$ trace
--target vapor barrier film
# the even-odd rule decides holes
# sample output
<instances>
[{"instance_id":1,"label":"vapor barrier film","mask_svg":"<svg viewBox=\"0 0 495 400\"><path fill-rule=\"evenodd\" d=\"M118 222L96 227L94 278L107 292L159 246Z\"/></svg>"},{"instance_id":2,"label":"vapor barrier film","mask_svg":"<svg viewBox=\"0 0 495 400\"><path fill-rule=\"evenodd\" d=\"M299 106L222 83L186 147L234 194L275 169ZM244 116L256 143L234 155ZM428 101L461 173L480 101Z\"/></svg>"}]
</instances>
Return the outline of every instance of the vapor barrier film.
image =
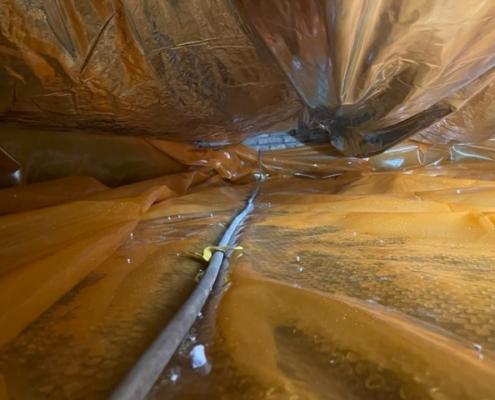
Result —
<instances>
[{"instance_id":1,"label":"vapor barrier film","mask_svg":"<svg viewBox=\"0 0 495 400\"><path fill-rule=\"evenodd\" d=\"M254 187L261 170L264 177L253 213L245 224L225 274L198 320L148 397L155 399L219 398L224 399L351 399L494 399L492 384L495 373L494 242L495 182L487 148L484 161L443 149L444 160L410 170L378 170L386 158L359 160L361 167L328 174L323 159L317 159L310 149L265 154L259 163L255 154L239 147L220 151L185 149L172 151L188 170L111 188L92 177L67 177L0 190L2 213L0 220L0 323L0 399L105 399L172 317L200 279L206 265L197 254L215 243ZM396 159L400 151L384 153ZM286 175L276 173L281 162Z\"/></svg>"}]
</instances>

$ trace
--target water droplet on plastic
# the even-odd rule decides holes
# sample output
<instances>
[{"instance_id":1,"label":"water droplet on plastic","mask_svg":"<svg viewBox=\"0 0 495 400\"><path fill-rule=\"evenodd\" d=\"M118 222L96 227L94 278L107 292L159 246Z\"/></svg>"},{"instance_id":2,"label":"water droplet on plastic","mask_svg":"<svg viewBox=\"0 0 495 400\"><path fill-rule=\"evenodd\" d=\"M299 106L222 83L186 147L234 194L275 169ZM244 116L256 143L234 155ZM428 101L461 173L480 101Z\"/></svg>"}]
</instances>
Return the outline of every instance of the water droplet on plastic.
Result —
<instances>
[{"instance_id":1,"label":"water droplet on plastic","mask_svg":"<svg viewBox=\"0 0 495 400\"><path fill-rule=\"evenodd\" d=\"M22 182L22 173L21 169L17 169L16 171L11 174L11 176L17 184ZM17 197L15 194L14 197Z\"/></svg>"},{"instance_id":2,"label":"water droplet on plastic","mask_svg":"<svg viewBox=\"0 0 495 400\"><path fill-rule=\"evenodd\" d=\"M300 60L297 58L293 58L292 63L294 69L298 70L302 68L302 64Z\"/></svg>"},{"instance_id":3,"label":"water droplet on plastic","mask_svg":"<svg viewBox=\"0 0 495 400\"><path fill-rule=\"evenodd\" d=\"M456 194L461 194L461 190L459 189L457 189L456 192Z\"/></svg>"},{"instance_id":4,"label":"water droplet on plastic","mask_svg":"<svg viewBox=\"0 0 495 400\"><path fill-rule=\"evenodd\" d=\"M296 256L296 262L298 262L298 264L301 260L301 258L298 254L298 256Z\"/></svg>"},{"instance_id":5,"label":"water droplet on plastic","mask_svg":"<svg viewBox=\"0 0 495 400\"><path fill-rule=\"evenodd\" d=\"M299 266L298 269L299 272L303 272L304 270L305 269L301 266Z\"/></svg>"},{"instance_id":6,"label":"water droplet on plastic","mask_svg":"<svg viewBox=\"0 0 495 400\"><path fill-rule=\"evenodd\" d=\"M170 382L175 384L177 382L180 377L180 369L177 367L175 367L171 369L168 375Z\"/></svg>"},{"instance_id":7,"label":"water droplet on plastic","mask_svg":"<svg viewBox=\"0 0 495 400\"><path fill-rule=\"evenodd\" d=\"M132 240L134 237L134 235L132 231L129 235L129 238Z\"/></svg>"},{"instance_id":8,"label":"water droplet on plastic","mask_svg":"<svg viewBox=\"0 0 495 400\"><path fill-rule=\"evenodd\" d=\"M201 319L203 318L203 313L200 311L197 316L200 320Z\"/></svg>"},{"instance_id":9,"label":"water droplet on plastic","mask_svg":"<svg viewBox=\"0 0 495 400\"><path fill-rule=\"evenodd\" d=\"M197 369L195 368L200 368L206 365L207 364L207 360L205 352L205 348L204 345L199 344L199 345L194 346L190 353L191 363L192 368Z\"/></svg>"},{"instance_id":10,"label":"water droplet on plastic","mask_svg":"<svg viewBox=\"0 0 495 400\"><path fill-rule=\"evenodd\" d=\"M178 253L177 251L176 256L179 257L180 255L179 251Z\"/></svg>"},{"instance_id":11,"label":"water droplet on plastic","mask_svg":"<svg viewBox=\"0 0 495 400\"><path fill-rule=\"evenodd\" d=\"M475 352L476 350L477 354L479 360L483 360L484 359L484 355L482 353L483 349L481 345L479 344L474 344Z\"/></svg>"},{"instance_id":12,"label":"water droplet on plastic","mask_svg":"<svg viewBox=\"0 0 495 400\"><path fill-rule=\"evenodd\" d=\"M187 337L187 340L191 342L191 343L195 343L197 339L195 335L191 334L190 333Z\"/></svg>"},{"instance_id":13,"label":"water droplet on plastic","mask_svg":"<svg viewBox=\"0 0 495 400\"><path fill-rule=\"evenodd\" d=\"M126 260L128 264L131 264L132 260L131 261L131 257L127 257Z\"/></svg>"}]
</instances>

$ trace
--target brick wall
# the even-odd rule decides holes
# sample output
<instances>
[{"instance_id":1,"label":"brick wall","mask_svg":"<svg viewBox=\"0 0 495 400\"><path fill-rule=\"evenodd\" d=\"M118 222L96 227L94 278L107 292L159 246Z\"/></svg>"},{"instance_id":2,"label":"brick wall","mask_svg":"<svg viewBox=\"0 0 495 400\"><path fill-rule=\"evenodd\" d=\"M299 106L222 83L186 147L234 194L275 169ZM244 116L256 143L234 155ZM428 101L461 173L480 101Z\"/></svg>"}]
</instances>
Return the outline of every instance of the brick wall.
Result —
<instances>
[{"instance_id":1,"label":"brick wall","mask_svg":"<svg viewBox=\"0 0 495 400\"><path fill-rule=\"evenodd\" d=\"M243 143L248 146L263 151L270 151L299 147L309 142L319 142L319 143L328 141L328 136L326 133L316 132L293 131L287 132L282 132L266 133L251 137L245 140Z\"/></svg>"}]
</instances>

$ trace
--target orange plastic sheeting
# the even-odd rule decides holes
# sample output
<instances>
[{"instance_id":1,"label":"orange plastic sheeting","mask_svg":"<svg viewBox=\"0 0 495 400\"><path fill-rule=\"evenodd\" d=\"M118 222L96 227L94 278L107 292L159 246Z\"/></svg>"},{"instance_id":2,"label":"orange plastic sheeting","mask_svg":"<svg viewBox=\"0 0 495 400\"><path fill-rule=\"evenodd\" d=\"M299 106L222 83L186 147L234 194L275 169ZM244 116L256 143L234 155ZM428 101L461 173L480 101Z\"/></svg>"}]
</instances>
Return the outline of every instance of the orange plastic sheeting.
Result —
<instances>
[{"instance_id":1,"label":"orange plastic sheeting","mask_svg":"<svg viewBox=\"0 0 495 400\"><path fill-rule=\"evenodd\" d=\"M415 399L442 398L431 396L438 392L447 398L491 398L495 373L495 362L492 358L480 363L472 349L399 313L342 295L328 294L289 285L254 274L239 266L233 277L233 286L227 295L219 315L219 328L224 339L224 348L245 374L255 379L268 389L257 397L282 398L289 395L305 398L326 398L329 393L335 399L360 398L392 398L390 389L396 389L397 398ZM256 348L265 351L254 352Z\"/></svg>"},{"instance_id":2,"label":"orange plastic sheeting","mask_svg":"<svg viewBox=\"0 0 495 400\"><path fill-rule=\"evenodd\" d=\"M52 130L32 129L3 124L0 129L0 147L18 164L19 172L17 178L19 183L30 183L72 176L90 176L107 185L115 186L184 171L185 167L151 145L144 139L135 137L119 137L103 135L96 131L92 132L74 130L69 134ZM12 177L12 167L6 168L0 161L0 187L13 184Z\"/></svg>"},{"instance_id":3,"label":"orange plastic sheeting","mask_svg":"<svg viewBox=\"0 0 495 400\"><path fill-rule=\"evenodd\" d=\"M52 203L66 203L51 207L0 217L0 258L2 262L0 268L0 320L4 328L0 334L0 344L3 345L81 280L99 264L111 255L126 238L152 204L170 197L184 194L193 185L207 182L210 173L194 171L141 182L109 190L103 185L88 178L71 178L8 189L0 190L0 211L18 211L46 206Z\"/></svg>"},{"instance_id":4,"label":"orange plastic sheeting","mask_svg":"<svg viewBox=\"0 0 495 400\"><path fill-rule=\"evenodd\" d=\"M245 146L241 145L231 146L217 150L213 149L199 148L189 144L159 140L150 140L151 144L164 153L173 158L178 162L185 165L200 167L207 167L216 171L222 177L231 181L238 180L249 177L254 173L253 168L256 168L257 159L257 155L255 151Z\"/></svg>"},{"instance_id":5,"label":"orange plastic sheeting","mask_svg":"<svg viewBox=\"0 0 495 400\"><path fill-rule=\"evenodd\" d=\"M113 186L127 184L193 169L216 172L221 178L240 183L252 181L260 166L259 156L255 150L242 145L231 146L219 149L202 149L183 143L133 137L105 136L101 134L75 131L68 134L47 130L22 129L16 126L4 125L0 130L0 146L3 150L0 166L0 186L30 183L72 176L92 177L106 185ZM426 145L413 142L402 143L379 155L365 159L343 158L328 144L309 144L299 148L263 153L261 159L262 170L267 175L286 176L330 177L346 173L360 174L375 171L413 170L427 166L432 174L448 174L451 169L471 171L474 164L480 164L487 179L492 179L495 156L495 147L492 140L480 145Z\"/></svg>"},{"instance_id":6,"label":"orange plastic sheeting","mask_svg":"<svg viewBox=\"0 0 495 400\"><path fill-rule=\"evenodd\" d=\"M231 211L233 202L237 202L240 195L247 199L253 189L253 184L239 186L234 188L230 186L225 186L197 192L179 197L175 197L159 203L152 206L144 217L145 220L152 219L161 216L176 216L181 219L185 214L191 217L197 214L201 215L207 205L210 212L226 212Z\"/></svg>"},{"instance_id":7,"label":"orange plastic sheeting","mask_svg":"<svg viewBox=\"0 0 495 400\"><path fill-rule=\"evenodd\" d=\"M162 200L169 197L184 194L194 187L201 185L207 187L216 182L216 175L205 169L169 175L118 187L113 189L109 188L93 178L87 177L70 177L26 185L21 185L0 190L0 214L7 214L41 208L66 202L72 200L82 199L95 200L106 200L137 196L150 188L162 187L161 192L157 200Z\"/></svg>"},{"instance_id":8,"label":"orange plastic sheeting","mask_svg":"<svg viewBox=\"0 0 495 400\"><path fill-rule=\"evenodd\" d=\"M381 174L367 175L345 186L342 190L346 195L355 194L362 194L407 193L426 192L446 189L479 188L495 188L495 181L456 178L446 177L439 176L439 177L426 176L418 174L411 175L392 173L383 173Z\"/></svg>"},{"instance_id":9,"label":"orange plastic sheeting","mask_svg":"<svg viewBox=\"0 0 495 400\"><path fill-rule=\"evenodd\" d=\"M289 398L320 398L335 392L335 398L473 399L490 398L486 385L494 374L495 271L494 266L495 179L489 151L484 148L484 161L465 145L463 158L459 149L408 144L371 159L340 159L327 154L319 146L262 154L240 145L214 151L158 140L133 139L123 147L103 145L108 138L102 137L102 152L86 175L1 190L0 200L0 228L0 397L20 399L43 398L105 398L163 327L194 287L203 264L190 255L214 244L236 210L241 208L260 172L269 179L263 182L254 213L239 240L245 254L238 260L233 260L232 290L223 298L217 315L213 306L196 338L206 345L208 360L215 368L204 377L189 368L188 350L195 340L187 340L178 356L182 363L179 383L171 382L168 369L153 394L158 398ZM37 178L72 172L70 157L64 161L65 143L50 164L46 153L28 168ZM112 189L94 178L99 176L129 184ZM87 143L88 152L98 148L96 135ZM149 170L133 173L133 161ZM160 166L178 172L160 176ZM130 184L138 176L154 177ZM399 167L408 172L389 172Z\"/></svg>"},{"instance_id":10,"label":"orange plastic sheeting","mask_svg":"<svg viewBox=\"0 0 495 400\"><path fill-rule=\"evenodd\" d=\"M121 135L151 135L190 141L202 139L239 141L247 134L270 128L283 129L294 125L293 116L302 108L298 96L270 56L258 54L231 2L186 0L165 3L161 0L127 1L78 0L34 3L16 0L1 0L0 18L0 114L3 120L13 120L68 130L81 127L87 130L97 128Z\"/></svg>"},{"instance_id":11,"label":"orange plastic sheeting","mask_svg":"<svg viewBox=\"0 0 495 400\"><path fill-rule=\"evenodd\" d=\"M473 187L465 189L460 189L458 188L442 190L431 192L417 193L424 199L428 199L448 204L453 211L463 211L470 210L491 213L495 213L495 188L491 187Z\"/></svg>"},{"instance_id":12,"label":"orange plastic sheeting","mask_svg":"<svg viewBox=\"0 0 495 400\"><path fill-rule=\"evenodd\" d=\"M120 200L98 201L78 201L44 209L0 217L0 257L2 261L0 280L0 322L3 328L0 334L0 345L4 344L16 335L64 294L79 282L100 263L113 253L136 225L144 211L146 211L159 194L159 190L153 190L139 197Z\"/></svg>"},{"instance_id":13,"label":"orange plastic sheeting","mask_svg":"<svg viewBox=\"0 0 495 400\"><path fill-rule=\"evenodd\" d=\"M370 172L406 171L417 172L421 174L462 176L463 174L482 179L494 179L493 171L495 166L495 147L492 141L486 142L484 146L456 145L427 145L414 142L408 142L400 144L379 155L367 158L342 158L327 144L313 144L309 143L304 146L290 149L264 152L260 155L253 149L242 145L231 146L219 149L201 149L188 144L158 140L149 140L153 145L168 156L182 164L194 167L204 167L214 170L225 179L237 182L245 182L253 179L253 175L259 173L260 165L264 174L271 176L299 176L313 178L327 178L345 174L356 177Z\"/></svg>"},{"instance_id":14,"label":"orange plastic sheeting","mask_svg":"<svg viewBox=\"0 0 495 400\"><path fill-rule=\"evenodd\" d=\"M247 134L288 129L306 125L310 129L327 131L334 146L344 154L373 154L412 135L429 142L480 141L492 136L495 124L494 21L495 8L492 0L403 1L321 0L192 0L171 1L155 0L80 0L54 1L0 0L0 116L5 120L69 129L76 128L109 130L116 134L150 135L183 140L227 140L238 142Z\"/></svg>"},{"instance_id":15,"label":"orange plastic sheeting","mask_svg":"<svg viewBox=\"0 0 495 400\"><path fill-rule=\"evenodd\" d=\"M58 204L99 192L107 190L109 188L92 177L69 177L30 185L23 185L11 188L4 189L0 189L0 214L5 214L19 212Z\"/></svg>"},{"instance_id":16,"label":"orange plastic sheeting","mask_svg":"<svg viewBox=\"0 0 495 400\"><path fill-rule=\"evenodd\" d=\"M202 375L181 365L180 358L164 372L161 383L155 388L153 399L221 398L252 399L256 398L347 399L493 399L493 380L495 376L495 267L493 263L495 256L495 197L489 195L495 188L493 181L394 173L374 173L351 182L346 175L332 180L290 178L269 180L262 183L255 210L238 241L245 253L232 266L231 285L215 314L215 334L209 337L208 325L197 340L206 344L206 356L212 368L208 375ZM179 365L181 377L177 383L169 378Z\"/></svg>"},{"instance_id":17,"label":"orange plastic sheeting","mask_svg":"<svg viewBox=\"0 0 495 400\"><path fill-rule=\"evenodd\" d=\"M460 176L467 179L472 179L495 180L495 166L492 162L480 161L471 161L465 162L461 161L442 165L432 165L418 171L410 171L414 173L426 174L434 176L456 177Z\"/></svg>"},{"instance_id":18,"label":"orange plastic sheeting","mask_svg":"<svg viewBox=\"0 0 495 400\"><path fill-rule=\"evenodd\" d=\"M0 353L0 378L7 393L1 399L65 398L76 399L104 399L156 336L191 292L204 265L191 255L195 252L201 252L204 247L215 244L236 210L241 207L252 186L222 187L207 188L210 173L189 172L155 179L101 192L86 198L53 207L1 217L1 257L10 268L0 275L0 301L2 349ZM182 193L201 185L202 190L189 194Z\"/></svg>"},{"instance_id":19,"label":"orange plastic sheeting","mask_svg":"<svg viewBox=\"0 0 495 400\"><path fill-rule=\"evenodd\" d=\"M253 176L259 172L261 166L262 172L269 175L286 176L299 175L313 177L325 177L337 175L351 171L361 173L370 169L369 160L353 158L348 159L339 157L328 145L318 145L264 153L260 155L253 149L243 145L238 145L217 149L201 149L188 144L158 140L149 141L159 149L182 164L197 167L201 166L208 167L214 170L225 179L237 182L242 182L253 180Z\"/></svg>"},{"instance_id":20,"label":"orange plastic sheeting","mask_svg":"<svg viewBox=\"0 0 495 400\"><path fill-rule=\"evenodd\" d=\"M300 124L318 131L328 131L331 143L345 155L366 155L375 154L411 136L430 143L447 143L457 141L474 143L492 137L495 118L493 106L495 73L490 69L494 60L492 49L494 4L489 0L465 0L462 4L455 0L445 0L440 2L391 0L383 1L335 0L235 0L244 20L271 53L277 64L294 87L305 106L306 112Z\"/></svg>"},{"instance_id":21,"label":"orange plastic sheeting","mask_svg":"<svg viewBox=\"0 0 495 400\"><path fill-rule=\"evenodd\" d=\"M97 200L116 199L124 197L132 197L137 196L146 191L155 188L161 188L161 192L157 200L163 200L172 196L183 195L198 185L202 185L207 188L211 182L215 182L214 175L209 171L204 169L168 175L118 187L105 192L97 193L88 197L88 198Z\"/></svg>"}]
</instances>

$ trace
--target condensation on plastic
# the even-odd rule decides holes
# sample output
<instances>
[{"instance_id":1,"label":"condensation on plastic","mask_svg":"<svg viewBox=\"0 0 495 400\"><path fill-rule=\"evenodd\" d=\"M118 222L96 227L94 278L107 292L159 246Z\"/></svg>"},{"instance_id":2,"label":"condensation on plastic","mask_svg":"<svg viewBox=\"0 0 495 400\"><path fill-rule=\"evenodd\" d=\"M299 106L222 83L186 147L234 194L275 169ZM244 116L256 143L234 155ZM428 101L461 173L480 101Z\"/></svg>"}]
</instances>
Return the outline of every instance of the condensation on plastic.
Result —
<instances>
[{"instance_id":1,"label":"condensation on plastic","mask_svg":"<svg viewBox=\"0 0 495 400\"><path fill-rule=\"evenodd\" d=\"M213 315L214 323L198 336L206 346L211 371L201 375L179 358L163 375L151 398L156 400L197 398L254 399L398 399L411 400L466 399L493 399L493 380L495 376L495 332L494 328L495 270L493 265L495 236L495 180L464 179L462 173L455 177L428 176L419 168L417 175L394 172L374 173L349 181L345 176L329 179L275 178L262 183L255 210L239 239L245 255L233 263L230 286ZM172 379L174 371L180 371L180 378Z\"/></svg>"},{"instance_id":2,"label":"condensation on plastic","mask_svg":"<svg viewBox=\"0 0 495 400\"><path fill-rule=\"evenodd\" d=\"M57 179L0 190L0 274L0 398L30 399L37 398L105 398L190 293L202 264L189 255L213 244L250 192L260 167L266 178L256 208L241 237L243 257L233 263L232 289L221 303L206 336L190 336L179 353L182 379L171 388L167 370L155 394L165 397L194 398L209 394L212 398L308 397L329 393L336 381L343 399L356 389L355 397L384 399L387 391L393 399L428 390L452 398L484 398L486 382L493 382L492 330L493 270L494 155L490 141L481 146L405 144L368 159L341 159L326 145L261 154L240 145L218 150L200 149L184 143L82 134L86 141L81 153L96 151L88 176L66 176L74 164L70 157L62 158L67 141L55 153L43 152L28 166L35 176L40 166L52 166ZM125 173L143 163L150 171L166 171L169 165L180 165L179 172L110 189L90 174L112 177L118 156L125 153L127 159L141 160L121 167ZM215 369L204 377L189 369L188 349L201 340ZM370 299L395 310L389 312L375 304L362 302ZM311 368L291 372L281 365ZM107 139L116 151L101 150ZM315 338L323 347L313 348L307 343ZM328 361L334 359L339 363L335 373ZM267 352L260 356L258 338ZM10 159L22 171L25 163ZM65 139L70 135L44 132ZM348 297L334 296L335 290ZM75 133L74 143L82 143Z\"/></svg>"},{"instance_id":3,"label":"condensation on plastic","mask_svg":"<svg viewBox=\"0 0 495 400\"><path fill-rule=\"evenodd\" d=\"M79 193L66 194L70 187L66 179L0 191L0 211L13 213L1 217L1 229L0 258L3 264L0 268L1 303L0 318L3 328L0 337L0 346L9 340L69 289L76 284L121 244L152 204L184 192L191 183L205 181L209 175L195 177L193 172L136 183L109 190L92 183L89 190L84 190L84 178L73 178L72 184L78 187ZM39 196L49 191L51 198ZM173 185L177 181L181 181L180 185Z\"/></svg>"},{"instance_id":4,"label":"condensation on plastic","mask_svg":"<svg viewBox=\"0 0 495 400\"><path fill-rule=\"evenodd\" d=\"M0 210L14 212L0 217L0 325L0 399L77 398L104 399L173 315L195 286L197 275L204 265L189 255L215 243L237 208L241 208L253 186L219 187L209 172L190 171L110 189L86 178L77 177L0 190ZM21 199L14 210L6 192ZM50 192L50 204L39 194ZM79 193L66 194L72 187L78 188Z\"/></svg>"},{"instance_id":5,"label":"condensation on plastic","mask_svg":"<svg viewBox=\"0 0 495 400\"><path fill-rule=\"evenodd\" d=\"M283 0L279 1L249 0L236 0L246 21L257 33L295 88L306 107L305 126L311 129L322 129L329 132L331 143L342 153L349 156L365 156L375 154L414 134L418 138L432 142L448 143L452 141L477 142L492 137L495 126L494 98L495 36L495 4L490 0L468 0L461 3L456 0L433 1L371 0Z\"/></svg>"},{"instance_id":6,"label":"condensation on plastic","mask_svg":"<svg viewBox=\"0 0 495 400\"><path fill-rule=\"evenodd\" d=\"M137 135L154 135L190 141L197 139L220 140L228 139L240 141L243 135L270 128L284 129L302 107L296 95L280 71L260 56L244 32L234 9L225 0L183 0L179 1L143 0L0 0L0 115L2 119L62 128L88 128Z\"/></svg>"}]
</instances>

